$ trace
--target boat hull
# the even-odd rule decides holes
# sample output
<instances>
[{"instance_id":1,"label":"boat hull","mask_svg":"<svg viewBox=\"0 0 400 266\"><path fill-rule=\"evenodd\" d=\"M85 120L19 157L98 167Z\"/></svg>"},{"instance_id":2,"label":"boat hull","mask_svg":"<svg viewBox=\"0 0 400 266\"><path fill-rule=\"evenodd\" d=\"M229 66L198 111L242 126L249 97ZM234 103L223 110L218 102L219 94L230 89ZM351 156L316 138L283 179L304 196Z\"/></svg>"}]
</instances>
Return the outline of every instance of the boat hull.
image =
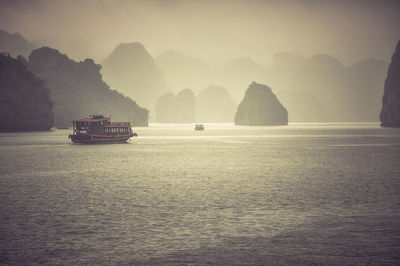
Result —
<instances>
[{"instance_id":1,"label":"boat hull","mask_svg":"<svg viewBox=\"0 0 400 266\"><path fill-rule=\"evenodd\" d=\"M134 135L118 135L114 136L110 135L71 135L69 136L72 142L76 143L91 144L112 143L125 143Z\"/></svg>"}]
</instances>

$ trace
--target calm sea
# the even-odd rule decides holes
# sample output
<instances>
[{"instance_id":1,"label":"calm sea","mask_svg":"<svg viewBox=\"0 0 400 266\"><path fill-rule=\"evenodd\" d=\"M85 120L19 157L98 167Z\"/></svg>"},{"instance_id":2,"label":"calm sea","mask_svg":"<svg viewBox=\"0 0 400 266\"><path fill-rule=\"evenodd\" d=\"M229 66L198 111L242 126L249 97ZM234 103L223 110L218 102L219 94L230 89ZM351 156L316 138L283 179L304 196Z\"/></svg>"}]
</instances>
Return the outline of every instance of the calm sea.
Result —
<instances>
[{"instance_id":1,"label":"calm sea","mask_svg":"<svg viewBox=\"0 0 400 266\"><path fill-rule=\"evenodd\" d=\"M33 265L38 264L63 265L200 264L244 265L284 264L400 264L400 129L379 128L376 124L293 124L286 127L237 127L227 124L205 124L205 131L193 131L194 125L171 124L167 125L155 124L147 128L135 128L139 136L127 144L89 145L72 144L68 139L69 130L34 133L1 133L0 139L0 264Z\"/></svg>"}]
</instances>

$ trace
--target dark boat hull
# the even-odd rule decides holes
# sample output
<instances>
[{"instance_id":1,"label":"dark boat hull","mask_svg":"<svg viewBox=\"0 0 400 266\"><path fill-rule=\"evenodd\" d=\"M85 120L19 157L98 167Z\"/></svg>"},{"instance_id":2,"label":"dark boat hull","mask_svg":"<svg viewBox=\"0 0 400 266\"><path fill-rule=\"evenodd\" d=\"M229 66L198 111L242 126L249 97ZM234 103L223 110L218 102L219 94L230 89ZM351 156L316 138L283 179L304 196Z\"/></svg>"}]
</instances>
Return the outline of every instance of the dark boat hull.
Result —
<instances>
[{"instance_id":1,"label":"dark boat hull","mask_svg":"<svg viewBox=\"0 0 400 266\"><path fill-rule=\"evenodd\" d=\"M118 135L114 136L110 135L70 135L71 141L75 143L91 144L112 143L125 143L134 135Z\"/></svg>"}]
</instances>

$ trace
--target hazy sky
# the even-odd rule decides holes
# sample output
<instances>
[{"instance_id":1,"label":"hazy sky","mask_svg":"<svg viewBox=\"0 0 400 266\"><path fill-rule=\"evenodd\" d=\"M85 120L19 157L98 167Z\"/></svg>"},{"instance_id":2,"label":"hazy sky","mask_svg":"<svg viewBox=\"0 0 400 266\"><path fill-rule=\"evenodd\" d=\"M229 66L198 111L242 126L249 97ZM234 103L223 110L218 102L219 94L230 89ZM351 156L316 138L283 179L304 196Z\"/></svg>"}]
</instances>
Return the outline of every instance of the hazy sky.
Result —
<instances>
[{"instance_id":1,"label":"hazy sky","mask_svg":"<svg viewBox=\"0 0 400 266\"><path fill-rule=\"evenodd\" d=\"M367 57L374 57L388 61L400 36L400 1L368 0L326 1L308 0L288 1L266 0L223 0L179 1L175 0L119 1L94 0L80 1L63 1L51 0L33 1L0 0L0 27L10 32L19 32L38 45L46 45L54 47L76 59L91 57L100 62L118 43L136 41L143 43L153 56L170 49L201 58L210 63L217 65L239 57L250 57L262 64L270 65L273 54L283 51L299 53L308 56L318 53L326 53L336 56L346 65Z\"/></svg>"}]
</instances>

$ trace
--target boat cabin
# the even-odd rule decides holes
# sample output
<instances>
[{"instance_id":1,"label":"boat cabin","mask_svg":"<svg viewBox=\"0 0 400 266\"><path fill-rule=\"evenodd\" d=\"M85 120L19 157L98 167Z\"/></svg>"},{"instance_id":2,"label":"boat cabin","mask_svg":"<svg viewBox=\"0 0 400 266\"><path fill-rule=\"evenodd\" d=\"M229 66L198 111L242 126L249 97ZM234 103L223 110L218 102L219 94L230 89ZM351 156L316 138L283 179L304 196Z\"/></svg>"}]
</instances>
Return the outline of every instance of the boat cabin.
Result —
<instances>
[{"instance_id":1,"label":"boat cabin","mask_svg":"<svg viewBox=\"0 0 400 266\"><path fill-rule=\"evenodd\" d=\"M137 134L132 132L130 122L111 122L111 119L105 117L101 115L93 115L88 118L76 120L73 120L73 134L68 135L72 142L77 143L118 143L125 142L134 136L137 136Z\"/></svg>"},{"instance_id":2,"label":"boat cabin","mask_svg":"<svg viewBox=\"0 0 400 266\"><path fill-rule=\"evenodd\" d=\"M124 135L132 133L130 122L111 122L111 119L103 116L90 116L92 117L72 121L73 123L73 130L74 134L79 135L86 135L90 134L101 135Z\"/></svg>"}]
</instances>

